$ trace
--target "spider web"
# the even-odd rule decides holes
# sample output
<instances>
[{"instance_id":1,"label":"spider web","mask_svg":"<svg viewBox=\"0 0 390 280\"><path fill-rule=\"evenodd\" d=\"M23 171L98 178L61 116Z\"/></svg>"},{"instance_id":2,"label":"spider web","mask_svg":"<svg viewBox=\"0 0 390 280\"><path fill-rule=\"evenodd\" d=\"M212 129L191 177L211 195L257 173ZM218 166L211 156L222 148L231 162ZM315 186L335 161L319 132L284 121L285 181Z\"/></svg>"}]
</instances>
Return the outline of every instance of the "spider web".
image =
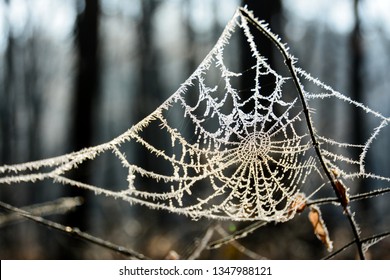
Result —
<instances>
[{"instance_id":1,"label":"spider web","mask_svg":"<svg viewBox=\"0 0 390 280\"><path fill-rule=\"evenodd\" d=\"M352 100L312 77L303 70L294 66L296 59L288 54L288 50L263 22L259 21L245 8L240 8L227 25L217 43L195 71L180 88L152 113L120 136L106 143L54 158L13 165L0 166L0 184L9 184L50 180L57 183L88 189L95 192L152 208L186 215L196 219L202 217L240 221L256 220L282 222L293 218L299 206L296 202L305 193L305 200L309 200L330 183L315 149L318 145L326 167L330 169L337 178L350 179L367 178L388 182L389 178L365 171L365 162L368 151L377 137L388 124L389 119L359 103ZM375 120L376 125L364 144L352 144L314 130L312 135L307 124L307 116L312 116L318 103L329 98L359 108ZM95 160L111 153L126 171L128 180L118 190L72 179L71 173L85 162ZM267 31L266 37L279 43L278 47L287 53L297 74L304 98L308 105L306 109L293 86L291 75L282 75L274 70L260 52L254 34L255 24ZM253 62L249 69L234 70L224 52L238 32L244 35L251 51ZM153 158L154 168L149 169L132 161L127 152L137 149ZM241 88L244 79L253 81L249 90ZM263 84L265 77L274 81L273 85ZM154 135L151 140L145 135ZM317 127L315 117L312 124Z\"/></svg>"}]
</instances>

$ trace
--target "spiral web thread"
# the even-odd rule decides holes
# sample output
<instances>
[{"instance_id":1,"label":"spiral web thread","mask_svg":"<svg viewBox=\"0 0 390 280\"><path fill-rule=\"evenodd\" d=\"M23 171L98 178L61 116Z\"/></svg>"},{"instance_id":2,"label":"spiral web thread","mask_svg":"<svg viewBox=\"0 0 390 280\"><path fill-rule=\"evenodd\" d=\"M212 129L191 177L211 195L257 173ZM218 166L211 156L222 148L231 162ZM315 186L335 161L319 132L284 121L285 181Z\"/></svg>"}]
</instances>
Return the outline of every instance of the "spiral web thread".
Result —
<instances>
[{"instance_id":1,"label":"spiral web thread","mask_svg":"<svg viewBox=\"0 0 390 280\"><path fill-rule=\"evenodd\" d=\"M152 208L187 215L195 219L202 217L240 221L255 220L283 222L293 218L297 208L296 199L304 193L307 200L329 184L313 147L312 139L306 124L304 110L297 94L286 85L292 80L276 72L259 52L253 32L253 22L267 30L267 35L280 42L279 38L268 29L265 23L258 21L246 8L240 8L227 25L217 43L196 70L180 88L152 113L120 136L106 143L54 158L13 165L0 166L0 184L12 184L23 182L50 181L87 189L95 192ZM294 65L296 60L290 55L295 70L299 78L320 91L316 93L304 90L304 96L308 102L310 115L316 100L335 99L357 107L373 117L378 123L365 143L356 145L338 141L314 131L326 165L333 170L337 170L337 177L345 179L369 178L389 183L389 178L365 171L365 157L370 147L382 130L388 125L389 119L352 100L322 83ZM119 191L72 179L69 173L85 162L94 160L108 153L113 154L127 172L127 181ZM238 30L245 36L250 48L253 60L252 68L242 71L234 71L228 68L224 52L231 42L231 38ZM146 153L155 160L155 168L151 169L138 165L128 158L127 144ZM241 81L249 76L253 78L253 85L250 90L240 89ZM266 91L261 79L266 76L275 80L270 90ZM359 158L351 158L348 150L359 150ZM154 139L146 139L152 133ZM287 52L288 48L279 44ZM208 78L217 75L217 79Z\"/></svg>"}]
</instances>

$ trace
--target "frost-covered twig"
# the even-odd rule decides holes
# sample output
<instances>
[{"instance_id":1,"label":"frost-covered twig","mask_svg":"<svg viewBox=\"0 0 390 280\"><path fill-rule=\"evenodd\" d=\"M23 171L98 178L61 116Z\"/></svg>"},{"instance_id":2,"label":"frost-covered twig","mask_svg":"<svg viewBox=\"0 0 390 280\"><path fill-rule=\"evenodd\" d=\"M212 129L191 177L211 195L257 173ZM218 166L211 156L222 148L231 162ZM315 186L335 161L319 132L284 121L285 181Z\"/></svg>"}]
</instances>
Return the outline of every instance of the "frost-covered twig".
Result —
<instances>
[{"instance_id":1,"label":"frost-covered twig","mask_svg":"<svg viewBox=\"0 0 390 280\"><path fill-rule=\"evenodd\" d=\"M293 57L289 53L285 45L281 43L279 37L274 34L266 27L262 25L256 20L254 19L253 15L244 9L239 9L253 24L260 31L269 39L273 42L273 43L280 51L289 70L301 101L307 125L312 143L323 170L332 186L339 201L342 201L342 196L338 190L337 183L325 162L319 143L316 137L314 128L309 111L308 105L304 95L303 87L299 80L294 64L295 62ZM343 211L347 217L354 235L360 258L365 259L357 223L355 221L348 205L343 205Z\"/></svg>"}]
</instances>

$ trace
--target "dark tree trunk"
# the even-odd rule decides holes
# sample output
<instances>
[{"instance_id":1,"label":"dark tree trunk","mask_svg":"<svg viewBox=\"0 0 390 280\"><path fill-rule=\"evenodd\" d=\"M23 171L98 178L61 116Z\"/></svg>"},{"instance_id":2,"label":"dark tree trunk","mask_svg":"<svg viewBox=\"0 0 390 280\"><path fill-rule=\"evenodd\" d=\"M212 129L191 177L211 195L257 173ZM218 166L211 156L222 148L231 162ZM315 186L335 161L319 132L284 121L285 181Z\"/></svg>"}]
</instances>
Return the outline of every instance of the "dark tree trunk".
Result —
<instances>
[{"instance_id":1,"label":"dark tree trunk","mask_svg":"<svg viewBox=\"0 0 390 280\"><path fill-rule=\"evenodd\" d=\"M354 11L355 25L350 37L351 63L351 89L352 99L363 104L363 85L362 81L363 61L363 54L361 30L361 24L359 14L359 0L354 0ZM355 144L363 144L365 141L365 119L362 110L355 108L352 121L353 125L353 140ZM369 191L360 180L353 180L354 187L359 193L363 193ZM369 209L369 205L370 200L365 199L361 201L362 210L361 213L365 213ZM359 160L360 151L355 151L357 152L353 155L356 160Z\"/></svg>"},{"instance_id":2,"label":"dark tree trunk","mask_svg":"<svg viewBox=\"0 0 390 280\"><path fill-rule=\"evenodd\" d=\"M73 107L73 122L72 141L74 150L78 150L94 145L92 139L95 115L95 110L99 96L99 70L98 47L98 31L99 9L98 0L85 0L84 5L77 18L76 25L76 49L78 56L78 61L75 85L75 93ZM80 207L74 212L68 216L67 224L78 227L84 231L88 223L87 211L86 207ZM83 182L90 182L90 162L85 162L74 171L73 179ZM69 191L71 196L81 196L85 198L90 194L87 190L73 188ZM80 256L80 252L76 253L72 250L80 250L80 248L72 248L71 244L68 250L64 254L64 258L71 258L76 255ZM74 241L73 247L78 247L81 244Z\"/></svg>"},{"instance_id":3,"label":"dark tree trunk","mask_svg":"<svg viewBox=\"0 0 390 280\"><path fill-rule=\"evenodd\" d=\"M85 0L85 8L78 16L76 24L76 40L78 55L78 65L76 81L74 108L74 131L73 135L74 147L77 150L90 146L92 142L92 134L94 113L93 110L97 102L99 85L98 78L98 71L99 67L98 58L98 14L99 16L98 0Z\"/></svg>"},{"instance_id":4,"label":"dark tree trunk","mask_svg":"<svg viewBox=\"0 0 390 280\"><path fill-rule=\"evenodd\" d=\"M4 69L1 96L1 100L0 104L1 108L0 112L1 112L0 120L1 124L1 159L2 163L6 164L15 163L12 160L12 150L13 152L12 143L13 136L14 118L12 112L13 103L11 96L13 76L14 71L13 54L14 39L10 36L9 36L6 50L5 61L6 68Z\"/></svg>"}]
</instances>

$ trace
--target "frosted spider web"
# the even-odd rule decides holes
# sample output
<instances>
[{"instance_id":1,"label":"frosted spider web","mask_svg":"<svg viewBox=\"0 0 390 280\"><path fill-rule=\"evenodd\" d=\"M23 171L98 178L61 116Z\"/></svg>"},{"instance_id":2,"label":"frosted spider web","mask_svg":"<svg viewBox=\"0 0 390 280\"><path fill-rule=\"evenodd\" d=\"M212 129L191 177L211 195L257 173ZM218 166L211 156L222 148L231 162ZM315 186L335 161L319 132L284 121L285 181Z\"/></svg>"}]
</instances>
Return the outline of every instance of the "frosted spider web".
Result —
<instances>
[{"instance_id":1,"label":"frosted spider web","mask_svg":"<svg viewBox=\"0 0 390 280\"><path fill-rule=\"evenodd\" d=\"M203 217L239 221L257 220L283 222L293 218L297 208L296 200L303 192L308 200L325 187L331 186L315 149L318 145L325 165L342 179L370 178L386 182L390 179L365 170L366 155L375 139L388 124L389 119L359 103L352 100L312 77L302 69L295 67L296 59L288 54L288 48L260 21L244 8L239 8L225 28L217 43L191 76L181 85L179 89L153 112L121 135L106 143L54 158L13 165L0 166L0 184L12 184L47 180L90 190L94 192L152 208L186 215L196 219ZM310 131L307 124L307 116L314 114L315 105L326 99L334 99L347 105L356 107L370 115L377 123L364 144L353 144L335 139L316 130ZM86 161L93 161L107 153L112 154L127 172L127 180L118 190L72 179L70 174ZM254 35L255 25L263 29L269 39L278 43L277 47L286 53L297 76L308 109L303 104L292 84L291 75L281 75L272 68L260 52ZM229 65L224 52L237 32L241 32L245 36L251 52L253 63L249 69L234 71ZM154 158L155 167L151 170L132 161L127 145L140 150ZM253 84L250 89L241 89L241 80L250 76ZM315 91L304 90L300 79L310 84ZM264 76L274 80L274 85L262 84ZM351 156L350 150L358 150L358 157ZM152 133L153 139L145 138Z\"/></svg>"}]
</instances>

